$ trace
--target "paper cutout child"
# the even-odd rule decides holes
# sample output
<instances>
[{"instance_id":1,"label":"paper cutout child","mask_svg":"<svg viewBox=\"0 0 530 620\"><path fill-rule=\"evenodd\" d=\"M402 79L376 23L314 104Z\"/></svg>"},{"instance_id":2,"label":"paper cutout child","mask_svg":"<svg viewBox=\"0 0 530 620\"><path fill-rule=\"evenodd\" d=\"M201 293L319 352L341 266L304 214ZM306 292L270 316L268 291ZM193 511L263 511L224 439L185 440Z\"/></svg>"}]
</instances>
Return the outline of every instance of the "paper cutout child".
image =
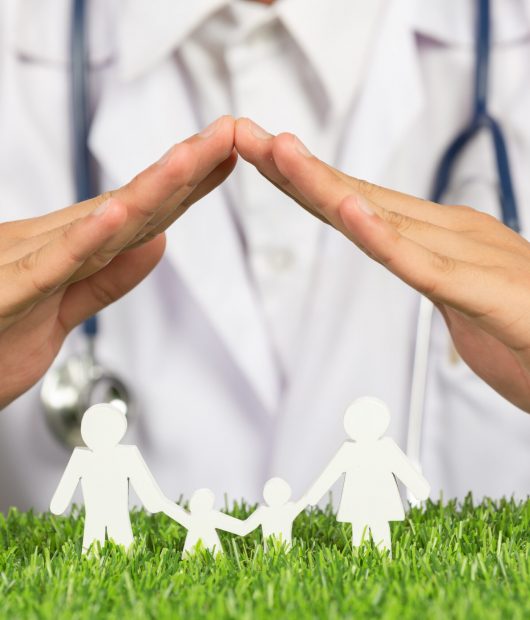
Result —
<instances>
[{"instance_id":1,"label":"paper cutout child","mask_svg":"<svg viewBox=\"0 0 530 620\"><path fill-rule=\"evenodd\" d=\"M215 495L210 489L204 488L194 492L189 503L189 513L179 506L167 500L164 508L164 512L188 530L182 555L183 559L195 552L200 542L204 548L216 556L223 553L222 545L217 532L218 529L243 536L245 532L243 521L214 509Z\"/></svg>"},{"instance_id":2,"label":"paper cutout child","mask_svg":"<svg viewBox=\"0 0 530 620\"><path fill-rule=\"evenodd\" d=\"M295 519L308 504L307 500L304 496L297 502L290 501L292 491L288 483L282 478L274 477L267 481L263 490L263 495L266 505L261 505L243 522L246 534L261 525L265 550L267 546L267 540L273 538L283 544L289 549L292 543L292 526Z\"/></svg>"},{"instance_id":3,"label":"paper cutout child","mask_svg":"<svg viewBox=\"0 0 530 620\"><path fill-rule=\"evenodd\" d=\"M345 474L344 484L337 517L338 522L350 522L352 526L352 542L354 547L359 546L371 534L373 541L382 548L391 551L390 521L403 520L405 515L395 476L401 480L418 499L427 499L431 486L392 439L382 436L389 426L390 414L385 403L376 398L366 397L356 400L347 410L344 417L344 428L352 441L345 441L337 453L311 488L307 495L308 503L315 505L341 475Z\"/></svg>"},{"instance_id":4,"label":"paper cutout child","mask_svg":"<svg viewBox=\"0 0 530 620\"><path fill-rule=\"evenodd\" d=\"M125 415L110 404L98 404L89 408L84 414L81 425L81 434L87 448L75 448L52 499L50 505L51 512L58 515L65 512L80 481L85 505L85 521L83 541L83 554L95 540L104 545L106 535L117 543L129 548L133 540L133 536L129 513L129 481L148 512L160 512L167 500L152 476L137 447L133 445L118 445L127 430L127 421Z\"/></svg>"}]
</instances>

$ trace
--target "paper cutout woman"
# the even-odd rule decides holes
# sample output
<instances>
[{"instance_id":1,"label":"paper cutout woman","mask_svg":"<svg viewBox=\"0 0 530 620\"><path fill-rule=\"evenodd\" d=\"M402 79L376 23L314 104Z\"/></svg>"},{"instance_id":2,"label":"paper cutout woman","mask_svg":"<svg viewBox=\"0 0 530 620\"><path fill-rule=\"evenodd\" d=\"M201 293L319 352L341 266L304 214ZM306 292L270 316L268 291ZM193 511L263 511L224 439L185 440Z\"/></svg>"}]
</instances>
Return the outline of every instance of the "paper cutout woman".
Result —
<instances>
[{"instance_id":1,"label":"paper cutout woman","mask_svg":"<svg viewBox=\"0 0 530 620\"><path fill-rule=\"evenodd\" d=\"M211 552L216 556L223 553L222 545L217 532L218 529L240 535L245 535L244 521L236 518L214 509L215 499L214 493L209 489L204 488L194 492L189 503L189 513L168 500L165 505L164 512L188 530L184 546L182 557L185 558L195 552L199 546Z\"/></svg>"},{"instance_id":2,"label":"paper cutout woman","mask_svg":"<svg viewBox=\"0 0 530 620\"><path fill-rule=\"evenodd\" d=\"M150 472L137 447L133 445L118 445L127 430L126 416L120 411L109 404L98 404L89 408L82 417L81 434L87 448L75 448L50 504L51 512L58 515L63 513L67 508L80 481L85 505L85 522L82 552L86 552L94 540L104 544L106 535L117 543L129 547L133 541L133 536L129 513L129 481L148 512L160 512L167 501Z\"/></svg>"},{"instance_id":3,"label":"paper cutout woman","mask_svg":"<svg viewBox=\"0 0 530 620\"><path fill-rule=\"evenodd\" d=\"M344 417L345 430L353 441L346 441L311 488L307 495L308 503L315 505L340 476L345 474L344 484L337 517L338 522L350 522L352 526L352 545L357 548L369 535L380 548L391 550L390 521L403 520L405 515L403 505L394 475L400 479L419 500L427 499L431 486L392 439L382 436L389 426L390 414L385 403L375 398L366 397L356 400L347 410Z\"/></svg>"},{"instance_id":4,"label":"paper cutout woman","mask_svg":"<svg viewBox=\"0 0 530 620\"><path fill-rule=\"evenodd\" d=\"M266 505L261 505L243 522L246 534L261 525L264 544L266 549L268 539L272 538L285 545L286 549L291 548L292 538L292 526L295 519L308 504L307 500L304 496L297 502L290 501L292 491L288 483L282 478L274 477L267 481L263 490L263 495Z\"/></svg>"}]
</instances>

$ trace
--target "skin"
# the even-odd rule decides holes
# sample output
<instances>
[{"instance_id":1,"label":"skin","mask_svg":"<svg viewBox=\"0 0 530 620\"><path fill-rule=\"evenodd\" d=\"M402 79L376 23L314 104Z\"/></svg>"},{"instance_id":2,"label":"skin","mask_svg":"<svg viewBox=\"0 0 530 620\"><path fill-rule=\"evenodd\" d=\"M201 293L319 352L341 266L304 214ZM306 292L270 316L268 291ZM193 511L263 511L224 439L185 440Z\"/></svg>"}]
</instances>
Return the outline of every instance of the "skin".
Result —
<instances>
[{"instance_id":1,"label":"skin","mask_svg":"<svg viewBox=\"0 0 530 620\"><path fill-rule=\"evenodd\" d=\"M466 206L441 205L383 188L347 175L333 168L312 155L294 135L286 133L274 137L248 119L236 121L235 144L239 154L282 191L291 197L302 207L346 236L364 252L432 301L444 316L458 354L474 371L503 396L525 411L530 411L530 271L530 244L493 217Z\"/></svg>"},{"instance_id":2,"label":"skin","mask_svg":"<svg viewBox=\"0 0 530 620\"><path fill-rule=\"evenodd\" d=\"M123 187L95 198L40 217L0 224L0 281L2 285L0 310L0 408L4 406L28 389L41 378L57 354L67 334L76 326L132 289L154 268L162 256L165 246L164 230L183 214L187 208L222 182L231 172L237 159L234 149L234 120L230 117L222 117L205 130L176 145L158 162L150 166Z\"/></svg>"}]
</instances>

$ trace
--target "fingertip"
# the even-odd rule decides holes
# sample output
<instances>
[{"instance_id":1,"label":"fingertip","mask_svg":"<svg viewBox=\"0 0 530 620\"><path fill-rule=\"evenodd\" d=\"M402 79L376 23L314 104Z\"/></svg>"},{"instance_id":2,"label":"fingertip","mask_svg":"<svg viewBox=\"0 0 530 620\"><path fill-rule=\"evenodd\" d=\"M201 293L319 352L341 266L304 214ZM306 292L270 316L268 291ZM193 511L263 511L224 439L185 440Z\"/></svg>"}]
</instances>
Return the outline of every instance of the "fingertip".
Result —
<instances>
[{"instance_id":1,"label":"fingertip","mask_svg":"<svg viewBox=\"0 0 530 620\"><path fill-rule=\"evenodd\" d=\"M229 114L225 114L220 117L220 122L229 126L233 129L234 129L236 121L236 120L233 115Z\"/></svg>"},{"instance_id":2,"label":"fingertip","mask_svg":"<svg viewBox=\"0 0 530 620\"><path fill-rule=\"evenodd\" d=\"M299 166L301 162L314 156L295 134L285 132L275 136L272 147L272 152L273 158L279 170L287 176Z\"/></svg>"},{"instance_id":3,"label":"fingertip","mask_svg":"<svg viewBox=\"0 0 530 620\"><path fill-rule=\"evenodd\" d=\"M339 204L337 210L338 218L346 235L356 243L361 243L362 246L370 245L369 240L373 241L373 235L376 230L381 230L379 225L383 222L378 216L370 204L359 194L350 194L343 199Z\"/></svg>"},{"instance_id":4,"label":"fingertip","mask_svg":"<svg viewBox=\"0 0 530 620\"><path fill-rule=\"evenodd\" d=\"M196 134L186 141L193 141L197 138L208 141L228 141L232 146L234 142L235 121L233 116L229 115L224 115L219 117L197 134Z\"/></svg>"},{"instance_id":5,"label":"fingertip","mask_svg":"<svg viewBox=\"0 0 530 620\"><path fill-rule=\"evenodd\" d=\"M240 117L235 121L234 140L235 147L240 151L243 156L247 149L246 148L248 145L248 141L251 136L249 128L250 119L246 117Z\"/></svg>"},{"instance_id":6,"label":"fingertip","mask_svg":"<svg viewBox=\"0 0 530 620\"><path fill-rule=\"evenodd\" d=\"M216 134L219 134L229 141L232 147L234 143L235 131L235 120L233 116L228 114L229 115L224 115L219 118L219 128Z\"/></svg>"},{"instance_id":7,"label":"fingertip","mask_svg":"<svg viewBox=\"0 0 530 620\"><path fill-rule=\"evenodd\" d=\"M244 153L249 155L257 149L259 153L264 150L268 150L274 135L270 133L251 119L243 116L236 121L235 140L236 147Z\"/></svg>"},{"instance_id":8,"label":"fingertip","mask_svg":"<svg viewBox=\"0 0 530 620\"><path fill-rule=\"evenodd\" d=\"M268 132L249 118L242 118L237 121L235 137L235 145L240 155L246 160L259 168L259 167L272 158L272 147L274 136Z\"/></svg>"},{"instance_id":9,"label":"fingertip","mask_svg":"<svg viewBox=\"0 0 530 620\"><path fill-rule=\"evenodd\" d=\"M360 194L356 193L347 196L340 202L337 210L339 218L346 236L371 257L380 260L395 239L397 234L377 213L370 201Z\"/></svg>"},{"instance_id":10,"label":"fingertip","mask_svg":"<svg viewBox=\"0 0 530 620\"><path fill-rule=\"evenodd\" d=\"M294 134L287 132L282 132L275 137L273 147L273 154L293 154L293 148L296 137Z\"/></svg>"},{"instance_id":11,"label":"fingertip","mask_svg":"<svg viewBox=\"0 0 530 620\"><path fill-rule=\"evenodd\" d=\"M368 218L372 220L377 217L375 210L372 207L368 200L359 194L355 193L347 196L339 203L338 213L345 227L349 230L361 221L367 220Z\"/></svg>"}]
</instances>

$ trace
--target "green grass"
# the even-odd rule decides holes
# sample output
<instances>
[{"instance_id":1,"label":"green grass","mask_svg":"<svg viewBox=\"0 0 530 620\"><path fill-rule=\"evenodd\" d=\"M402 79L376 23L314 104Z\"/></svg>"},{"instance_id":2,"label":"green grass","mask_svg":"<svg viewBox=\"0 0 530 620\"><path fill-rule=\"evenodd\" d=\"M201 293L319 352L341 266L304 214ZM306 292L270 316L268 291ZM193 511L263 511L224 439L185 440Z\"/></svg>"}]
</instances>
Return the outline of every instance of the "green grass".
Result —
<instances>
[{"instance_id":1,"label":"green grass","mask_svg":"<svg viewBox=\"0 0 530 620\"><path fill-rule=\"evenodd\" d=\"M432 503L424 510L411 510L406 521L392 525L394 560L368 546L352 552L348 527L336 523L330 510L304 513L296 520L294 532L298 542L289 554L277 549L264 555L257 532L243 539L227 535L223 538L226 556L216 559L204 553L187 562L179 559L186 531L163 515L150 516L142 512L133 512L133 527L138 539L130 556L110 543L90 558L79 555L83 524L82 512L66 518L11 511L7 517L0 516L0 618L10 618L143 618L252 618L305 618L441 618L530 618L530 555L528 539L530 528L530 500L522 504L511 501L487 502L473 508L470 498L463 505ZM235 506L232 514L246 516L248 508Z\"/></svg>"}]
</instances>

